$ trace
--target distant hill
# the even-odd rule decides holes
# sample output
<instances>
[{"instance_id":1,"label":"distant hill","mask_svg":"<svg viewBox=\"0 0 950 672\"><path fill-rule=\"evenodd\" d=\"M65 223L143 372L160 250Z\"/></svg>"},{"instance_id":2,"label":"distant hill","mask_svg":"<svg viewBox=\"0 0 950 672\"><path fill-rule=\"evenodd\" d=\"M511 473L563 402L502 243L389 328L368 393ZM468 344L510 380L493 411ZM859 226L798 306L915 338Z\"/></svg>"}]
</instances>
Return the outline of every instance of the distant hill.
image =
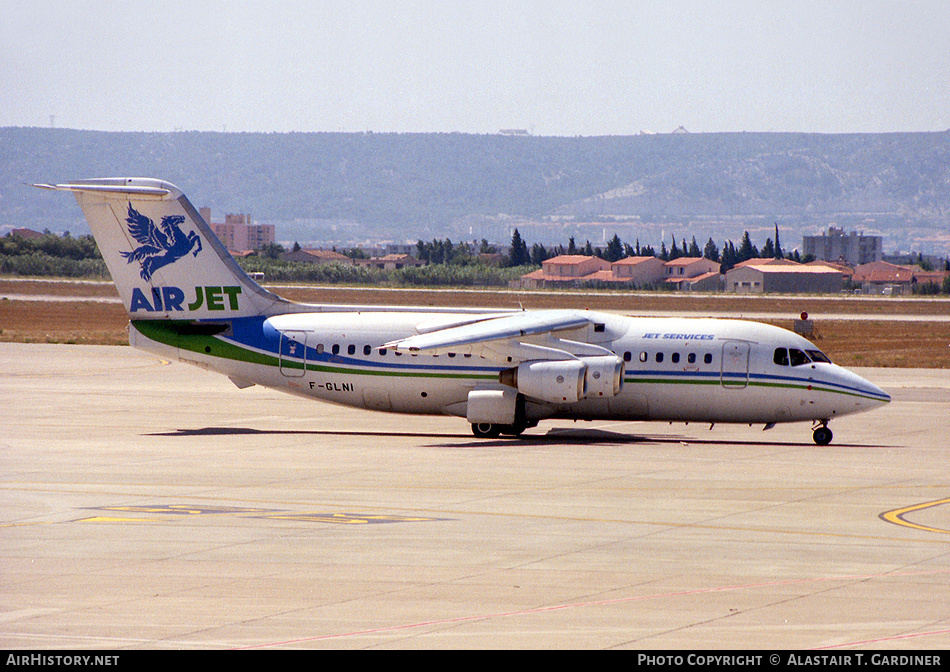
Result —
<instances>
[{"instance_id":1,"label":"distant hill","mask_svg":"<svg viewBox=\"0 0 950 672\"><path fill-rule=\"evenodd\" d=\"M831 224L883 234L886 250L910 249L950 255L950 133L822 135L802 134L682 134L573 138L451 134L217 133L111 133L62 129L0 128L0 232L19 227L79 233L88 231L73 201L26 187L27 183L122 175L160 177L181 186L196 206L209 205L219 217L225 212L249 212L256 221L278 224L278 239L346 243L359 240L482 239L505 243L513 227L520 226L527 242L566 243L570 234L597 242L618 232L622 239L658 245L661 238L739 239L744 229L761 232L759 244L778 222L786 249L801 244L801 232L818 232Z\"/></svg>"}]
</instances>

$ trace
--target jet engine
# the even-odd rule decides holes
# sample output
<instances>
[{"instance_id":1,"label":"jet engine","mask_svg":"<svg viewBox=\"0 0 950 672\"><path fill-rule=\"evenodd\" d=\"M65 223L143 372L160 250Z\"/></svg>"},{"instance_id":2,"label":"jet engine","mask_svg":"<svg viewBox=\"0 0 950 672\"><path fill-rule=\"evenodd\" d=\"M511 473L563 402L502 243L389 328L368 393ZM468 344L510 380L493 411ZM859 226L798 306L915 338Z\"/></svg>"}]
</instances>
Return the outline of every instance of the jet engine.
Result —
<instances>
[{"instance_id":1,"label":"jet engine","mask_svg":"<svg viewBox=\"0 0 950 672\"><path fill-rule=\"evenodd\" d=\"M499 374L499 383L514 388L526 396L557 404L572 403L590 397L616 396L622 388L625 361L615 356L603 356L551 361L546 360L523 362L516 367L504 370Z\"/></svg>"},{"instance_id":2,"label":"jet engine","mask_svg":"<svg viewBox=\"0 0 950 672\"><path fill-rule=\"evenodd\" d=\"M590 357L583 360L587 366L586 377L587 397L610 397L618 395L622 389L625 370L624 360L615 356L606 356L602 357Z\"/></svg>"},{"instance_id":3,"label":"jet engine","mask_svg":"<svg viewBox=\"0 0 950 672\"><path fill-rule=\"evenodd\" d=\"M482 423L503 426L513 425L519 420L523 421L524 409L523 396L521 402L521 419L518 418L518 394L516 390L507 388L503 389L477 389L469 392L467 400L467 420L472 423Z\"/></svg>"}]
</instances>

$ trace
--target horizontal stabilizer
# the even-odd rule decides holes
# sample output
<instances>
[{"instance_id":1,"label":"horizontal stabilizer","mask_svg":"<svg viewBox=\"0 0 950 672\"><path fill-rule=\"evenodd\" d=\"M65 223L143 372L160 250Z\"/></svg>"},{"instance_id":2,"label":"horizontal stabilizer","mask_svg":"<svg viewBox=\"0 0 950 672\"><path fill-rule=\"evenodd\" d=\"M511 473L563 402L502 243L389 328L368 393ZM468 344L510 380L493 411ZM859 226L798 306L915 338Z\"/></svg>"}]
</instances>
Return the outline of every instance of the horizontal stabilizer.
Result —
<instances>
[{"instance_id":1,"label":"horizontal stabilizer","mask_svg":"<svg viewBox=\"0 0 950 672\"><path fill-rule=\"evenodd\" d=\"M162 199L170 196L172 192L170 188L155 186L144 186L128 184L106 184L88 183L80 182L53 185L47 184L33 184L32 186L47 190L77 192L85 192L117 194L125 194L140 197L151 197Z\"/></svg>"}]
</instances>

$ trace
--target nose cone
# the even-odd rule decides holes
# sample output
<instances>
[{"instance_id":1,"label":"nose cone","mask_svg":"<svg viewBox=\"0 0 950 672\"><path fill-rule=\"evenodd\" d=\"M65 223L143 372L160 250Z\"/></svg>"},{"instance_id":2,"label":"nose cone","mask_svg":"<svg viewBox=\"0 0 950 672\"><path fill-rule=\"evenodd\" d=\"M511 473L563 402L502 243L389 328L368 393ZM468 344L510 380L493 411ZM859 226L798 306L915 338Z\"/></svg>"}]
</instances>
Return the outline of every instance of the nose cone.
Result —
<instances>
[{"instance_id":1,"label":"nose cone","mask_svg":"<svg viewBox=\"0 0 950 672\"><path fill-rule=\"evenodd\" d=\"M853 413L871 410L879 407L892 401L890 395L877 386L855 373L837 366L836 376L838 384L848 400L840 410L839 414Z\"/></svg>"},{"instance_id":2,"label":"nose cone","mask_svg":"<svg viewBox=\"0 0 950 672\"><path fill-rule=\"evenodd\" d=\"M862 379L864 386L863 394L866 395L867 409L877 408L890 402L892 397L874 384Z\"/></svg>"}]
</instances>

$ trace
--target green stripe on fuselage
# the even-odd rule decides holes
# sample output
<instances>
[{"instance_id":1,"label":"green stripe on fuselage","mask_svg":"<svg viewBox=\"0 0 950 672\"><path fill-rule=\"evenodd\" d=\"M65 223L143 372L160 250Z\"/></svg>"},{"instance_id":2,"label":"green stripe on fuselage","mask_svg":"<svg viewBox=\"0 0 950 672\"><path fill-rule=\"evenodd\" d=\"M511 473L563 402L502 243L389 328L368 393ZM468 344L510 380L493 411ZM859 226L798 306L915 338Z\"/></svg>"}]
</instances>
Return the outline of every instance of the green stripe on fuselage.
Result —
<instances>
[{"instance_id":1,"label":"green stripe on fuselage","mask_svg":"<svg viewBox=\"0 0 950 672\"><path fill-rule=\"evenodd\" d=\"M149 339L182 350L256 364L271 366L279 366L279 359L275 356L250 350L221 339L213 335L188 333L194 329L194 323L186 321L164 320L132 320L132 326Z\"/></svg>"},{"instance_id":2,"label":"green stripe on fuselage","mask_svg":"<svg viewBox=\"0 0 950 672\"><path fill-rule=\"evenodd\" d=\"M268 366L300 370L304 368L304 363L297 359L285 359L281 362L277 356L258 352L212 335L193 334L194 323L186 321L158 320L132 320L133 327L151 340L186 351L238 361ZM326 373L396 377L417 377L451 379L468 379L497 380L497 373L480 373L425 371L381 370L356 366L350 367L306 362L306 371Z\"/></svg>"},{"instance_id":3,"label":"green stripe on fuselage","mask_svg":"<svg viewBox=\"0 0 950 672\"><path fill-rule=\"evenodd\" d=\"M195 330L195 323L188 321L160 320L133 320L132 325L144 335L152 340L186 351L254 364L300 370L304 368L304 363L296 359L286 359L282 362L277 356L249 349L213 335L188 333ZM391 377L496 380L498 374L490 373L445 372L428 370L413 371L369 368L356 365L352 367L306 362L306 371L324 373ZM625 377L625 384L718 386L722 384L720 378L664 377L651 376L642 378ZM807 390L806 383L764 381L751 379L746 382L747 387L766 387ZM872 398L859 392L830 388L815 380L811 385L818 391L862 398Z\"/></svg>"}]
</instances>

